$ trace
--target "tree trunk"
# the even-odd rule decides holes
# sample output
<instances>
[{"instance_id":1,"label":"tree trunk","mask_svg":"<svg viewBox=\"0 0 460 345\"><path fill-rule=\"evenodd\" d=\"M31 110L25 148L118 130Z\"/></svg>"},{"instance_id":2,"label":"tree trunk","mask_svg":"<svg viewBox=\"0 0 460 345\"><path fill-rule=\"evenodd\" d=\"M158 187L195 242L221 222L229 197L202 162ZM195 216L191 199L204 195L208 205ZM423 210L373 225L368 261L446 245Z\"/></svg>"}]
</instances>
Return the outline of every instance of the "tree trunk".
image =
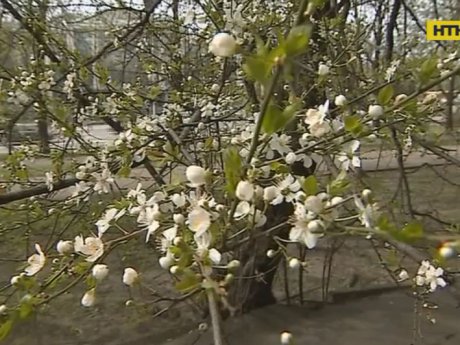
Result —
<instances>
[{"instance_id":1,"label":"tree trunk","mask_svg":"<svg viewBox=\"0 0 460 345\"><path fill-rule=\"evenodd\" d=\"M40 117L37 124L38 124L39 144L39 148L41 153L49 154L50 150L49 141L48 124L46 118Z\"/></svg>"},{"instance_id":2,"label":"tree trunk","mask_svg":"<svg viewBox=\"0 0 460 345\"><path fill-rule=\"evenodd\" d=\"M267 251L271 249L277 250L278 246L273 239L274 233L264 236L257 232L253 232L253 238L240 248L235 257L240 260L241 264L240 268L236 275L236 278L229 291L229 303L235 309L237 313L244 313L253 309L276 303L272 290L274 280L282 255L277 255L273 258L267 257ZM284 203L276 206L271 206L267 212L267 223L261 231L262 232L276 225L286 222L293 211L293 205L288 203ZM276 233L280 238L287 238L289 227L287 224Z\"/></svg>"}]
</instances>

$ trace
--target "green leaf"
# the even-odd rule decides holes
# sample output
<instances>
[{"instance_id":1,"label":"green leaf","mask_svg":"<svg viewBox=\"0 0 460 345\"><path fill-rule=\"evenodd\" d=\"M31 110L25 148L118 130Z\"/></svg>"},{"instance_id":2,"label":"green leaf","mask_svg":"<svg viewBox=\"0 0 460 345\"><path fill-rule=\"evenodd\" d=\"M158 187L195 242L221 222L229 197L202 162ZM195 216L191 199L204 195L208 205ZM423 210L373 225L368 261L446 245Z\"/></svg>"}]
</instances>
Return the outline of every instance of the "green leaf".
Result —
<instances>
[{"instance_id":1,"label":"green leaf","mask_svg":"<svg viewBox=\"0 0 460 345\"><path fill-rule=\"evenodd\" d=\"M246 58L246 61L243 67L244 70L250 79L257 81L263 84L266 83L269 78L273 66L273 62L267 57L261 56L252 56Z\"/></svg>"},{"instance_id":2,"label":"green leaf","mask_svg":"<svg viewBox=\"0 0 460 345\"><path fill-rule=\"evenodd\" d=\"M188 292L198 287L200 283L200 281L195 273L186 270L181 280L175 284L176 289L182 292Z\"/></svg>"},{"instance_id":3,"label":"green leaf","mask_svg":"<svg viewBox=\"0 0 460 345\"><path fill-rule=\"evenodd\" d=\"M238 151L235 147L231 147L224 151L224 171L227 184L226 188L229 193L233 196L236 189L237 185L241 179L242 171L242 167L243 163L240 155Z\"/></svg>"},{"instance_id":4,"label":"green leaf","mask_svg":"<svg viewBox=\"0 0 460 345\"><path fill-rule=\"evenodd\" d=\"M345 130L349 132L355 136L359 135L362 131L362 125L360 117L357 115L349 115L351 116L347 116L344 118L344 122Z\"/></svg>"},{"instance_id":5,"label":"green leaf","mask_svg":"<svg viewBox=\"0 0 460 345\"><path fill-rule=\"evenodd\" d=\"M21 319L25 319L30 316L33 312L34 311L34 307L32 303L29 302L31 301L26 301L22 303L19 308L19 318Z\"/></svg>"},{"instance_id":6,"label":"green leaf","mask_svg":"<svg viewBox=\"0 0 460 345\"><path fill-rule=\"evenodd\" d=\"M149 91L149 97L152 98L156 98L161 92L161 88L158 86L152 86Z\"/></svg>"},{"instance_id":7,"label":"green leaf","mask_svg":"<svg viewBox=\"0 0 460 345\"><path fill-rule=\"evenodd\" d=\"M117 175L121 177L129 177L130 173L131 173L131 169L130 165L123 165L118 172Z\"/></svg>"},{"instance_id":8,"label":"green leaf","mask_svg":"<svg viewBox=\"0 0 460 345\"><path fill-rule=\"evenodd\" d=\"M318 192L318 182L315 176L313 175L311 175L306 178L305 178L303 182L302 187L304 191L307 195L316 195Z\"/></svg>"},{"instance_id":9,"label":"green leaf","mask_svg":"<svg viewBox=\"0 0 460 345\"><path fill-rule=\"evenodd\" d=\"M394 90L392 86L393 85L387 85L379 91L377 99L379 104L384 105L388 105L391 100L394 94Z\"/></svg>"},{"instance_id":10,"label":"green leaf","mask_svg":"<svg viewBox=\"0 0 460 345\"><path fill-rule=\"evenodd\" d=\"M286 126L290 122L294 116L296 111L299 109L300 103L294 103L289 105L282 111L278 105L272 103L269 105L266 113L263 120L262 127L263 131L268 134L272 134L280 130Z\"/></svg>"},{"instance_id":11,"label":"green leaf","mask_svg":"<svg viewBox=\"0 0 460 345\"><path fill-rule=\"evenodd\" d=\"M311 25L302 25L293 28L290 32L283 45L286 55L290 57L295 56L304 52L305 52L308 46L311 30Z\"/></svg>"},{"instance_id":12,"label":"green leaf","mask_svg":"<svg viewBox=\"0 0 460 345\"><path fill-rule=\"evenodd\" d=\"M0 341L4 340L9 334L11 332L13 325L13 320L10 319L10 320L5 321L0 327Z\"/></svg>"},{"instance_id":13,"label":"green leaf","mask_svg":"<svg viewBox=\"0 0 460 345\"><path fill-rule=\"evenodd\" d=\"M438 70L437 65L439 60L435 57L430 57L429 59L425 60L422 64L420 69L419 76L421 82L424 83L428 82L429 80L437 75Z\"/></svg>"},{"instance_id":14,"label":"green leaf","mask_svg":"<svg viewBox=\"0 0 460 345\"><path fill-rule=\"evenodd\" d=\"M411 241L419 239L423 237L423 226L419 221L415 220L407 224L401 231L398 237L402 240L405 241Z\"/></svg>"},{"instance_id":15,"label":"green leaf","mask_svg":"<svg viewBox=\"0 0 460 345\"><path fill-rule=\"evenodd\" d=\"M328 187L328 193L331 195L342 195L346 190L349 187L350 183L348 180L346 171L341 171L337 176L334 181L331 182Z\"/></svg>"}]
</instances>

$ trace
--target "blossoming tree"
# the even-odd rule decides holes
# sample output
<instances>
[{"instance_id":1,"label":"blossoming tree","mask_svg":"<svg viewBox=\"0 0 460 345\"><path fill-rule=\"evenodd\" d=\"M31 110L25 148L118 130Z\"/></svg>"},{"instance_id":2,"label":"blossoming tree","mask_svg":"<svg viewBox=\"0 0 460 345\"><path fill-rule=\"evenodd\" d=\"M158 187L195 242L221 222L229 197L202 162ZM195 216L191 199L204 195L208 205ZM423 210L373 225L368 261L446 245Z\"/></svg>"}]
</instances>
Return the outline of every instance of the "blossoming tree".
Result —
<instances>
[{"instance_id":1,"label":"blossoming tree","mask_svg":"<svg viewBox=\"0 0 460 345\"><path fill-rule=\"evenodd\" d=\"M400 13L412 13L409 1L233 1L157 1L141 3L120 0L109 4L98 0L69 4L44 0L35 2L45 13L37 17L34 5L6 0L0 0L9 24L20 26L19 40L33 43L27 65L2 68L2 103L8 111L4 116L10 128L27 112L59 131L62 141L48 145L51 153L43 158L33 143L16 146L3 162L0 204L11 210L30 212L31 221L40 223L57 214L64 219L86 205L87 230L69 236L64 223L61 230L50 232L48 240L34 244L34 251L5 288L20 297L17 303L0 301L0 338L6 337L13 325L80 284L87 290L81 298L81 306L91 308L98 302L98 288L111 271L106 258L140 236L158 257L158 267L170 273L174 287L187 299L205 295L217 345L222 344L221 318L273 303L272 284L279 266L304 271L304 257L288 250L296 245L303 254L331 236L355 236L381 239L418 261L420 268L413 276L402 270L396 279L412 279L420 294L446 286L446 278L439 264L419 252L407 242L428 237L422 230L423 217L413 207L403 157L408 151L423 148L459 167L458 160L436 146L430 135L434 116L439 114L439 102L425 93L459 74L460 67L454 46L431 44L432 53L419 56L419 38L400 33L400 29L408 30L408 23L398 20ZM360 148L377 139L388 143L397 153L404 210L394 219L390 205L381 205L381 198L363 184ZM106 34L86 56L69 40L71 23L95 20L106 28ZM94 122L104 123L118 134L115 140L95 141L86 133ZM142 283L142 272L127 266L119 283L131 287ZM134 189L122 185L138 169L148 173L153 185L139 182ZM459 239L451 236L438 253L446 257L453 255ZM42 176L31 176L30 163L33 159L48 162ZM2 233L14 230L14 224L2 224ZM281 342L289 344L293 337L283 332Z\"/></svg>"}]
</instances>

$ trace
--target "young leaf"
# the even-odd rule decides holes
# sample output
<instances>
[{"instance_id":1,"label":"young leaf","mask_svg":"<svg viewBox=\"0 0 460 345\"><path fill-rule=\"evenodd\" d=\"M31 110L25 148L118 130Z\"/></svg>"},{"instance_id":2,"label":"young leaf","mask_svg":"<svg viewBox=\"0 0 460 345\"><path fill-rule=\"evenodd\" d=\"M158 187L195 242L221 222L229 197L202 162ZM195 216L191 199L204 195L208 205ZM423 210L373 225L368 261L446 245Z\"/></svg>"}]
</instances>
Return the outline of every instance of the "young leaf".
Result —
<instances>
[{"instance_id":1,"label":"young leaf","mask_svg":"<svg viewBox=\"0 0 460 345\"><path fill-rule=\"evenodd\" d=\"M269 59L263 56L252 56L246 58L246 61L243 67L244 71L245 71L249 78L259 82L263 84L266 83L270 75L273 64Z\"/></svg>"},{"instance_id":2,"label":"young leaf","mask_svg":"<svg viewBox=\"0 0 460 345\"><path fill-rule=\"evenodd\" d=\"M237 185L241 178L242 170L242 160L237 149L234 147L229 147L224 153L224 171L227 184L227 191L233 196Z\"/></svg>"},{"instance_id":3,"label":"young leaf","mask_svg":"<svg viewBox=\"0 0 460 345\"><path fill-rule=\"evenodd\" d=\"M299 103L290 104L282 111L279 106L272 103L269 106L263 120L262 128L266 134L272 134L280 130L286 126L292 119L299 107Z\"/></svg>"},{"instance_id":4,"label":"young leaf","mask_svg":"<svg viewBox=\"0 0 460 345\"><path fill-rule=\"evenodd\" d=\"M302 187L304 191L307 195L316 195L318 192L318 182L315 176L313 175L311 175L306 178L305 178L303 182Z\"/></svg>"},{"instance_id":5,"label":"young leaf","mask_svg":"<svg viewBox=\"0 0 460 345\"><path fill-rule=\"evenodd\" d=\"M352 116L347 116L344 118L344 122L345 130L351 133L355 136L359 135L361 133L362 129L362 124L360 119L359 116L355 115L350 115Z\"/></svg>"},{"instance_id":6,"label":"young leaf","mask_svg":"<svg viewBox=\"0 0 460 345\"><path fill-rule=\"evenodd\" d=\"M5 321L0 327L0 341L4 340L9 334L11 332L13 324L13 320L10 319L10 320Z\"/></svg>"},{"instance_id":7,"label":"young leaf","mask_svg":"<svg viewBox=\"0 0 460 345\"><path fill-rule=\"evenodd\" d=\"M419 239L424 236L423 235L423 228L422 224L418 221L413 221L404 226L399 235L400 239L406 241L410 241Z\"/></svg>"},{"instance_id":8,"label":"young leaf","mask_svg":"<svg viewBox=\"0 0 460 345\"><path fill-rule=\"evenodd\" d=\"M284 50L287 56L292 57L290 56L295 56L302 53L306 50L308 46L311 29L310 25L302 25L293 28L290 32L283 45L284 46Z\"/></svg>"},{"instance_id":9,"label":"young leaf","mask_svg":"<svg viewBox=\"0 0 460 345\"><path fill-rule=\"evenodd\" d=\"M379 104L384 105L388 104L391 100L394 94L394 90L392 86L393 85L388 85L383 88L380 91L377 98Z\"/></svg>"},{"instance_id":10,"label":"young leaf","mask_svg":"<svg viewBox=\"0 0 460 345\"><path fill-rule=\"evenodd\" d=\"M437 58L433 57L430 57L430 58L424 61L421 66L419 74L420 81L423 83L427 82L437 74L438 70L437 66L438 62Z\"/></svg>"}]
</instances>

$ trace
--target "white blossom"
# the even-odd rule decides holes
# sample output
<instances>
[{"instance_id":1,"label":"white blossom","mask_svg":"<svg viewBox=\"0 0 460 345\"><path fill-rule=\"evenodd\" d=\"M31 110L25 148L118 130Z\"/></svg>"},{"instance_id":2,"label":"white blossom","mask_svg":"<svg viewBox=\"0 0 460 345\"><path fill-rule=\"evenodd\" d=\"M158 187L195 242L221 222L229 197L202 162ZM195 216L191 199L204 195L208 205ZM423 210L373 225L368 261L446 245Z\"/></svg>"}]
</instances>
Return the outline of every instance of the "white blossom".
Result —
<instances>
[{"instance_id":1,"label":"white blossom","mask_svg":"<svg viewBox=\"0 0 460 345\"><path fill-rule=\"evenodd\" d=\"M434 292L438 286L445 287L447 284L442 277L444 273L443 269L439 267L435 268L428 260L423 260L418 270L417 275L415 279L417 286L427 286L431 292Z\"/></svg>"},{"instance_id":2,"label":"white blossom","mask_svg":"<svg viewBox=\"0 0 460 345\"><path fill-rule=\"evenodd\" d=\"M295 220L289 234L289 239L292 241L302 243L308 248L311 249L315 247L319 238L322 236L322 232L324 229L324 225L322 221L314 219L312 215L308 211L304 204L296 203L294 214Z\"/></svg>"},{"instance_id":3,"label":"white blossom","mask_svg":"<svg viewBox=\"0 0 460 345\"><path fill-rule=\"evenodd\" d=\"M306 116L305 118L305 122L308 126L311 135L318 138L321 137L331 131L331 127L329 123L326 119L326 116L329 110L329 101L327 100L324 105L320 105L317 110L312 108L307 110Z\"/></svg>"},{"instance_id":4,"label":"white blossom","mask_svg":"<svg viewBox=\"0 0 460 345\"><path fill-rule=\"evenodd\" d=\"M339 153L338 158L337 158L340 163L340 167L346 171L350 170L350 167L359 168L361 165L361 161L357 153L360 146L360 142L358 140L354 140L344 145L343 151Z\"/></svg>"},{"instance_id":5,"label":"white blossom","mask_svg":"<svg viewBox=\"0 0 460 345\"><path fill-rule=\"evenodd\" d=\"M155 203L152 207L148 207L146 208L142 218L138 221L142 228L143 227L147 229L146 242L148 242L150 238L150 237L160 226L159 218L161 215L158 204Z\"/></svg>"},{"instance_id":6,"label":"white blossom","mask_svg":"<svg viewBox=\"0 0 460 345\"><path fill-rule=\"evenodd\" d=\"M242 201L238 203L234 213L234 218L239 219L241 219L245 217L251 212L251 208L250 204L246 201Z\"/></svg>"},{"instance_id":7,"label":"white blossom","mask_svg":"<svg viewBox=\"0 0 460 345\"><path fill-rule=\"evenodd\" d=\"M212 263L216 265L220 263L222 255L217 249L213 248L209 248L211 244L211 236L209 232L205 232L199 235L197 234L194 235L194 239L197 245L197 249L196 252L198 256L202 259L209 257Z\"/></svg>"},{"instance_id":8,"label":"white blossom","mask_svg":"<svg viewBox=\"0 0 460 345\"><path fill-rule=\"evenodd\" d=\"M44 266L46 261L46 258L39 244L35 244L35 247L36 253L32 255L28 258L28 265L24 270L26 275L28 276L32 276L39 272Z\"/></svg>"},{"instance_id":9,"label":"white blossom","mask_svg":"<svg viewBox=\"0 0 460 345\"><path fill-rule=\"evenodd\" d=\"M119 210L115 208L110 208L104 213L103 217L96 222L96 225L98 229L98 236L100 237L108 230L111 225L112 220L117 220L124 215L126 211L125 209Z\"/></svg>"},{"instance_id":10,"label":"white blossom","mask_svg":"<svg viewBox=\"0 0 460 345\"><path fill-rule=\"evenodd\" d=\"M207 231L211 224L211 218L209 212L197 205L188 215L187 224L190 230L194 232L199 236Z\"/></svg>"},{"instance_id":11,"label":"white blossom","mask_svg":"<svg viewBox=\"0 0 460 345\"><path fill-rule=\"evenodd\" d=\"M52 172L46 172L45 175L45 183L49 191L52 191L54 187L53 183L54 181L54 173Z\"/></svg>"},{"instance_id":12,"label":"white blossom","mask_svg":"<svg viewBox=\"0 0 460 345\"><path fill-rule=\"evenodd\" d=\"M177 193L176 193L171 196L171 200L174 204L177 207L181 207L185 206L186 202L186 198L184 193L179 194Z\"/></svg>"},{"instance_id":13,"label":"white blossom","mask_svg":"<svg viewBox=\"0 0 460 345\"><path fill-rule=\"evenodd\" d=\"M102 241L99 237L93 237L91 236L84 239L82 236L76 236L74 243L74 248L75 252L80 253L86 256L86 261L90 262L94 262L100 257L101 257L104 252L104 245Z\"/></svg>"},{"instance_id":14,"label":"white blossom","mask_svg":"<svg viewBox=\"0 0 460 345\"><path fill-rule=\"evenodd\" d=\"M283 200L287 202L293 202L296 198L301 187L299 181L289 174L280 182L276 186L277 190L277 194L275 198L270 202L273 205L277 205L283 202Z\"/></svg>"},{"instance_id":15,"label":"white blossom","mask_svg":"<svg viewBox=\"0 0 460 345\"><path fill-rule=\"evenodd\" d=\"M110 184L114 182L114 180L111 175L110 169L104 168L101 173L93 173L92 176L96 179L96 183L94 186L94 191L98 192L100 194L104 193L108 193L110 189Z\"/></svg>"}]
</instances>

